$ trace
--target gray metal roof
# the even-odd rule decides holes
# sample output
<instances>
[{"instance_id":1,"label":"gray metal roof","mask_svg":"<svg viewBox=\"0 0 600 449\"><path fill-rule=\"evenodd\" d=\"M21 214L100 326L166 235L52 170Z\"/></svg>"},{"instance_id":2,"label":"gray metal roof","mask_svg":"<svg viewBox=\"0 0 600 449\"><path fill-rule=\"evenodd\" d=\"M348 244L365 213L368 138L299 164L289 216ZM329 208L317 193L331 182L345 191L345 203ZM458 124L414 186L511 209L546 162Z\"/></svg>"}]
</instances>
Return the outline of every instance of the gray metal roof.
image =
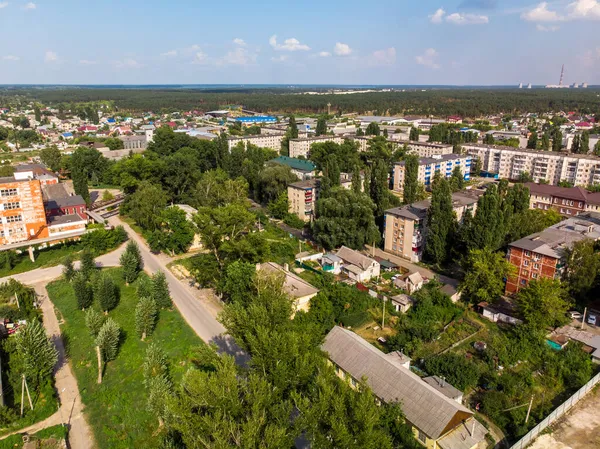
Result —
<instances>
[{"instance_id":1,"label":"gray metal roof","mask_svg":"<svg viewBox=\"0 0 600 449\"><path fill-rule=\"evenodd\" d=\"M406 419L432 439L437 439L451 430L461 422L473 416L472 412L435 389L409 370L392 361L382 352L354 333L337 326L329 332L321 349L328 353L330 359L345 372L358 380L365 378L367 383L377 397L386 402L401 402Z\"/></svg>"},{"instance_id":2,"label":"gray metal roof","mask_svg":"<svg viewBox=\"0 0 600 449\"><path fill-rule=\"evenodd\" d=\"M359 252L343 246L337 251L336 255L339 257L347 264L355 265L356 266L363 270L367 270L374 262L379 263L374 260L364 255Z\"/></svg>"},{"instance_id":3,"label":"gray metal roof","mask_svg":"<svg viewBox=\"0 0 600 449\"><path fill-rule=\"evenodd\" d=\"M463 392L459 390L446 381L441 379L440 377L433 375L435 376L431 376L423 378L425 382L451 399L455 400L463 396Z\"/></svg>"}]
</instances>

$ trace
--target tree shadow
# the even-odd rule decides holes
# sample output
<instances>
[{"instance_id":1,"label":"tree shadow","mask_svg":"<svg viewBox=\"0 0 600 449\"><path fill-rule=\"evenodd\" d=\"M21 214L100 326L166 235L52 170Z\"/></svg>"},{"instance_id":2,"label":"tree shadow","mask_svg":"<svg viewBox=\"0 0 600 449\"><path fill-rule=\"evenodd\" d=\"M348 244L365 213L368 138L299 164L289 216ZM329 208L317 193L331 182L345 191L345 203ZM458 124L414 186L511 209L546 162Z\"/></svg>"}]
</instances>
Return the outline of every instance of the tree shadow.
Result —
<instances>
[{"instance_id":1,"label":"tree shadow","mask_svg":"<svg viewBox=\"0 0 600 449\"><path fill-rule=\"evenodd\" d=\"M228 335L219 335L211 339L210 343L214 344L217 348L217 352L223 354L227 354L233 356L236 364L242 367L246 367L250 359L249 355L244 351L237 345L232 337Z\"/></svg>"}]
</instances>

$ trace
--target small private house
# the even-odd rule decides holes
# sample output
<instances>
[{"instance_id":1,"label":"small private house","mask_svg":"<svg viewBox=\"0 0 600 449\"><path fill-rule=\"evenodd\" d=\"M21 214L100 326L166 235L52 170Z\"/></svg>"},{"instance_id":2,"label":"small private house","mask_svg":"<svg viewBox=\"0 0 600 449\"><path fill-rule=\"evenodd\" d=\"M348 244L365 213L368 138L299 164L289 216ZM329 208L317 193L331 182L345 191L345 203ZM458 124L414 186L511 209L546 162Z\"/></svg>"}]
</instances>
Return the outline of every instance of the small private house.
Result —
<instances>
[{"instance_id":1,"label":"small private house","mask_svg":"<svg viewBox=\"0 0 600 449\"><path fill-rule=\"evenodd\" d=\"M380 275L380 264L375 260L364 255L359 252L343 246L334 254L326 254L322 260L323 270L335 274L343 273L347 275L350 279L356 282L367 282L371 279Z\"/></svg>"},{"instance_id":2,"label":"small private house","mask_svg":"<svg viewBox=\"0 0 600 449\"><path fill-rule=\"evenodd\" d=\"M403 278L397 277L393 282L395 286L402 289L406 290L410 294L415 292L422 288L424 284L424 280L422 276L419 272L414 272Z\"/></svg>"},{"instance_id":3,"label":"small private house","mask_svg":"<svg viewBox=\"0 0 600 449\"><path fill-rule=\"evenodd\" d=\"M498 322L516 325L522 323L522 320L516 317L516 308L514 304L505 299L501 299L492 304L484 301L478 304L478 309L482 316L493 322Z\"/></svg>"},{"instance_id":4,"label":"small private house","mask_svg":"<svg viewBox=\"0 0 600 449\"><path fill-rule=\"evenodd\" d=\"M487 447L486 428L474 418L474 413L460 403L462 393L439 378L422 379L411 371L402 353L385 354L353 332L336 326L328 333L321 349L326 352L339 377L348 381L354 388L363 378L378 400L388 403L400 402L406 420L411 426L416 438L428 449L483 449Z\"/></svg>"},{"instance_id":5,"label":"small private house","mask_svg":"<svg viewBox=\"0 0 600 449\"><path fill-rule=\"evenodd\" d=\"M256 266L257 271L261 271L269 273L283 274L285 277L283 287L284 291L294 300L294 307L296 311L300 310L304 311L308 311L310 307L310 299L317 295L319 290L306 281L290 271L287 265L282 266L274 262L266 262Z\"/></svg>"},{"instance_id":6,"label":"small private house","mask_svg":"<svg viewBox=\"0 0 600 449\"><path fill-rule=\"evenodd\" d=\"M391 297L392 304L396 312L406 313L410 308L413 305L414 301L411 297L405 294L401 294Z\"/></svg>"}]
</instances>

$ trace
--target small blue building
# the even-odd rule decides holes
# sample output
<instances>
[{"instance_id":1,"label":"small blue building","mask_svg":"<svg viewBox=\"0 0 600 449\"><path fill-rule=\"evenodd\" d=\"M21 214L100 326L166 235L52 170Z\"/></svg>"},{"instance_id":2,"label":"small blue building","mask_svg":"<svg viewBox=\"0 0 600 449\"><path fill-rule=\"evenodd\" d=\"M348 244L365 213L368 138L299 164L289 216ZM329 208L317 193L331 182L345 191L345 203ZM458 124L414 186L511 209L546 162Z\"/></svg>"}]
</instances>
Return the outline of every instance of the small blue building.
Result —
<instances>
[{"instance_id":1,"label":"small blue building","mask_svg":"<svg viewBox=\"0 0 600 449\"><path fill-rule=\"evenodd\" d=\"M240 122L243 124L263 124L276 123L277 121L276 117L270 116L249 116L247 117L239 117L235 119L236 122Z\"/></svg>"}]
</instances>

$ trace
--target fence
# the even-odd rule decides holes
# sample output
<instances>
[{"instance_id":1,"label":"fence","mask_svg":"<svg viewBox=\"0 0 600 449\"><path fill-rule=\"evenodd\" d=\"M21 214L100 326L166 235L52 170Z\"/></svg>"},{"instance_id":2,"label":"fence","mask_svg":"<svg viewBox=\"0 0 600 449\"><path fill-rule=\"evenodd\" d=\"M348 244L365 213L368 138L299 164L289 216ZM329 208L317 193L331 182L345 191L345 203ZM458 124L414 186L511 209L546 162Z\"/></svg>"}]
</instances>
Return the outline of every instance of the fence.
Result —
<instances>
[{"instance_id":1,"label":"fence","mask_svg":"<svg viewBox=\"0 0 600 449\"><path fill-rule=\"evenodd\" d=\"M595 375L592 379L569 398L554 410L550 414L527 433L523 438L513 445L510 449L523 449L533 442L538 435L566 413L590 391L600 380L600 373Z\"/></svg>"}]
</instances>

